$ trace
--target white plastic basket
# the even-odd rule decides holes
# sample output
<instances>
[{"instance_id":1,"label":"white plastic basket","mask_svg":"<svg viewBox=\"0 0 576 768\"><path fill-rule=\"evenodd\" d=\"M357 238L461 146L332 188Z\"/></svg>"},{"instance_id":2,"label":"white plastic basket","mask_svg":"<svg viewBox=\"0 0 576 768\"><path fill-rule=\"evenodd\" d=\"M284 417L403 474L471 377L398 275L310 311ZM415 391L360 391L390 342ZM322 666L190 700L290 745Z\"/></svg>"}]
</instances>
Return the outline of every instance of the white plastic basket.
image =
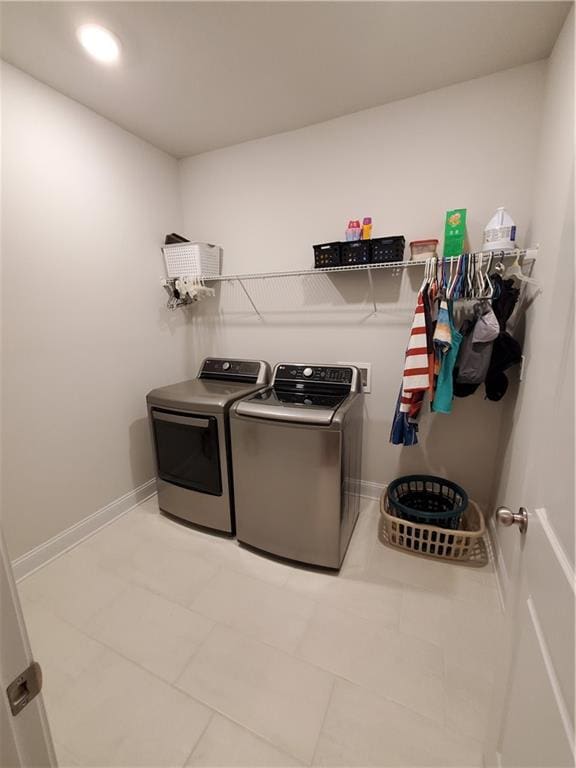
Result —
<instances>
[{"instance_id":1,"label":"white plastic basket","mask_svg":"<svg viewBox=\"0 0 576 768\"><path fill-rule=\"evenodd\" d=\"M163 246L162 251L164 256L168 278L174 278L190 276L207 278L219 276L221 273L222 251L221 247L206 243L191 243L170 244Z\"/></svg>"},{"instance_id":2,"label":"white plastic basket","mask_svg":"<svg viewBox=\"0 0 576 768\"><path fill-rule=\"evenodd\" d=\"M410 522L396 516L388 503L387 492L383 491L380 502L382 540L389 546L405 550L421 556L469 563L480 566L486 565L488 558L485 540L485 525L482 513L475 503L471 501L463 514L459 528L454 530L430 525Z\"/></svg>"}]
</instances>

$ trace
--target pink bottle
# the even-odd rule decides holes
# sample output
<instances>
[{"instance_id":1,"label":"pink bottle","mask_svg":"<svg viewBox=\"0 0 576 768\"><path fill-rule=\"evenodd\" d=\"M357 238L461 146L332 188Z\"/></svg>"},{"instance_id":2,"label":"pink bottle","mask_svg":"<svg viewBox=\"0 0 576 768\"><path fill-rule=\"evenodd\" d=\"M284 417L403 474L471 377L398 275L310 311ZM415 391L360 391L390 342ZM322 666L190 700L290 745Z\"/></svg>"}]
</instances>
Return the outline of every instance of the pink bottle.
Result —
<instances>
[{"instance_id":1,"label":"pink bottle","mask_svg":"<svg viewBox=\"0 0 576 768\"><path fill-rule=\"evenodd\" d=\"M361 239L361 235L362 229L359 220L350 220L346 232L346 241L352 241Z\"/></svg>"}]
</instances>

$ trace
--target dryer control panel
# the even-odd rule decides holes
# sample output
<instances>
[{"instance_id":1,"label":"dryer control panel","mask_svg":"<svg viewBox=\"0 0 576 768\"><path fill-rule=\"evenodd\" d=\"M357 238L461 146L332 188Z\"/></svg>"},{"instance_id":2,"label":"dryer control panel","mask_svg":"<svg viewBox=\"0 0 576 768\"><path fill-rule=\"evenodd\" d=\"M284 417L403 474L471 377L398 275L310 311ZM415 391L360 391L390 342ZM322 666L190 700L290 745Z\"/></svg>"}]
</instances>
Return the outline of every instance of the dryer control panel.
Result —
<instances>
[{"instance_id":1,"label":"dryer control panel","mask_svg":"<svg viewBox=\"0 0 576 768\"><path fill-rule=\"evenodd\" d=\"M204 379L209 378L226 380L258 383L265 380L266 371L269 370L267 364L259 361L252 361L248 360L208 358L203 361L199 374L199 379Z\"/></svg>"}]
</instances>

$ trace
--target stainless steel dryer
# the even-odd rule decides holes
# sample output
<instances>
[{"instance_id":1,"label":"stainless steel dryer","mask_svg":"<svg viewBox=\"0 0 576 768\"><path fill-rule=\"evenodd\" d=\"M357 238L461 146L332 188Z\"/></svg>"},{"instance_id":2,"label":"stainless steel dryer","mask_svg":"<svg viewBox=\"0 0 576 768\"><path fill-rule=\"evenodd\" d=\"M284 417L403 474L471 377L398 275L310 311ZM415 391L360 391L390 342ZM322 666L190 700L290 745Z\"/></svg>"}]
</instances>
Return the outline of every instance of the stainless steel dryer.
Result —
<instances>
[{"instance_id":1,"label":"stainless steel dryer","mask_svg":"<svg viewBox=\"0 0 576 768\"><path fill-rule=\"evenodd\" d=\"M262 361L256 361L207 358L202 364L197 378L152 390L146 397L156 459L158 499L160 510L196 524L228 533L234 534L234 504L232 468L230 457L229 409L236 400L260 389L270 380L270 366Z\"/></svg>"},{"instance_id":2,"label":"stainless steel dryer","mask_svg":"<svg viewBox=\"0 0 576 768\"><path fill-rule=\"evenodd\" d=\"M272 386L239 401L232 407L230 417L233 461L235 470L235 497L237 538L244 543L279 556L311 564L332 568L341 566L359 511L359 486L361 467L363 404L359 371L351 366L291 364L284 363L275 366Z\"/></svg>"}]
</instances>

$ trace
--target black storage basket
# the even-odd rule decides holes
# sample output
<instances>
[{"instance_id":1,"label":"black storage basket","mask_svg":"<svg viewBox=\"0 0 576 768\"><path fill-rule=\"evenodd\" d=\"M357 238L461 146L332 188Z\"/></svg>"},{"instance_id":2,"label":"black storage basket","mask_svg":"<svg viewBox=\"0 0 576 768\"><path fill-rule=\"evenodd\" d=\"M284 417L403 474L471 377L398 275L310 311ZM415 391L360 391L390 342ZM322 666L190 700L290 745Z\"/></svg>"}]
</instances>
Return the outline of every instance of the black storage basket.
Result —
<instances>
[{"instance_id":1,"label":"black storage basket","mask_svg":"<svg viewBox=\"0 0 576 768\"><path fill-rule=\"evenodd\" d=\"M341 242L332 242L330 243L319 244L313 246L314 254L314 268L324 268L337 267L341 265Z\"/></svg>"},{"instance_id":2,"label":"black storage basket","mask_svg":"<svg viewBox=\"0 0 576 768\"><path fill-rule=\"evenodd\" d=\"M371 263L382 263L399 262L403 261L405 246L405 238L402 236L392 236L388 237L375 238L371 240Z\"/></svg>"},{"instance_id":3,"label":"black storage basket","mask_svg":"<svg viewBox=\"0 0 576 768\"><path fill-rule=\"evenodd\" d=\"M343 266L352 265L361 265L370 263L371 255L371 240L356 240L356 241L341 242L341 262Z\"/></svg>"},{"instance_id":4,"label":"black storage basket","mask_svg":"<svg viewBox=\"0 0 576 768\"><path fill-rule=\"evenodd\" d=\"M410 475L398 478L388 485L387 495L390 511L393 515L410 522L431 525L454 530L458 529L462 515L468 506L468 495L460 486L443 478L426 475Z\"/></svg>"}]
</instances>

